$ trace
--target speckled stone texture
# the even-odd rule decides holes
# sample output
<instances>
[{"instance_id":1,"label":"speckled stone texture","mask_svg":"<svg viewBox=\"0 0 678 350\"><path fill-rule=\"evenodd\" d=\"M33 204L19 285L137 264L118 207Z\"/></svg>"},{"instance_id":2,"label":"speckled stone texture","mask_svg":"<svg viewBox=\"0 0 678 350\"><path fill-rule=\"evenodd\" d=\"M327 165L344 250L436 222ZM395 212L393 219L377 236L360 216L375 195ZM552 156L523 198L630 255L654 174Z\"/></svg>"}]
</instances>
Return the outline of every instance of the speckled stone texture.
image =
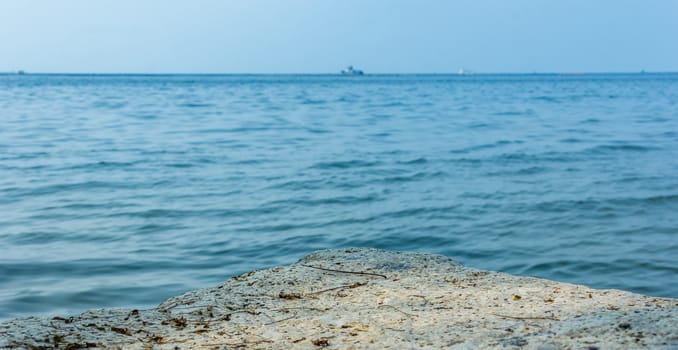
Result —
<instances>
[{"instance_id":1,"label":"speckled stone texture","mask_svg":"<svg viewBox=\"0 0 678 350\"><path fill-rule=\"evenodd\" d=\"M73 317L36 318L32 317L13 320L0 324L0 348L53 349L104 348L109 349L307 349L326 348L349 349L429 349L678 349L678 300L645 296L617 290L596 290L583 286L467 268L443 256L418 253L396 252L359 248L316 251L293 265L252 272L235 277L216 287L193 291L170 299L149 310L94 309Z\"/></svg>"}]
</instances>

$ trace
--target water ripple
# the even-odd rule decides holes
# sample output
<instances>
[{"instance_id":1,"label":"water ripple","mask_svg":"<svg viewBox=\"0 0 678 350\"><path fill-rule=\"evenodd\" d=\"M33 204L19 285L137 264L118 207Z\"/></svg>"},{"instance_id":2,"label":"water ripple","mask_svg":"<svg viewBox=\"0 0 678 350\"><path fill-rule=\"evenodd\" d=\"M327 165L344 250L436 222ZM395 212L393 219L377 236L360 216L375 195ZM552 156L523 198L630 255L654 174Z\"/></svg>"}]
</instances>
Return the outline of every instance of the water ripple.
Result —
<instances>
[{"instance_id":1,"label":"water ripple","mask_svg":"<svg viewBox=\"0 0 678 350\"><path fill-rule=\"evenodd\" d=\"M76 313L88 308L155 305L167 296L222 282L233 274L277 264L287 264L316 249L361 246L442 253L470 266L678 298L676 258L678 227L678 112L678 74L536 75L373 75L351 80L336 76L261 75L131 75L52 75L0 76L0 246L0 318L59 312Z\"/></svg>"}]
</instances>

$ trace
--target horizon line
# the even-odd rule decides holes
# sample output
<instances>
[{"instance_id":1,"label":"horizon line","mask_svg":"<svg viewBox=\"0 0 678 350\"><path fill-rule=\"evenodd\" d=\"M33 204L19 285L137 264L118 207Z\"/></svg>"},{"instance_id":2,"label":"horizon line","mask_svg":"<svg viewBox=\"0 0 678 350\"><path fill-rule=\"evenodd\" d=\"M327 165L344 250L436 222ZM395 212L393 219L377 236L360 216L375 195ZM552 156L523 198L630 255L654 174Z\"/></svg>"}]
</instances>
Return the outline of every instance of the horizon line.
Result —
<instances>
[{"instance_id":1,"label":"horizon line","mask_svg":"<svg viewBox=\"0 0 678 350\"><path fill-rule=\"evenodd\" d=\"M143 75L147 76L152 75L234 75L317 75L343 75L339 72L325 72L307 73L291 72L287 73L275 72L248 72L244 73L224 72L197 72L193 73L183 72L58 72L40 71L14 70L12 71L0 71L0 75ZM396 75L458 75L462 76L483 75L560 75L615 74L673 74L678 73L678 70L674 71L653 71L642 70L638 71L567 71L539 72L535 71L529 72L479 72L475 71L455 72L388 72L366 73L363 76Z\"/></svg>"}]
</instances>

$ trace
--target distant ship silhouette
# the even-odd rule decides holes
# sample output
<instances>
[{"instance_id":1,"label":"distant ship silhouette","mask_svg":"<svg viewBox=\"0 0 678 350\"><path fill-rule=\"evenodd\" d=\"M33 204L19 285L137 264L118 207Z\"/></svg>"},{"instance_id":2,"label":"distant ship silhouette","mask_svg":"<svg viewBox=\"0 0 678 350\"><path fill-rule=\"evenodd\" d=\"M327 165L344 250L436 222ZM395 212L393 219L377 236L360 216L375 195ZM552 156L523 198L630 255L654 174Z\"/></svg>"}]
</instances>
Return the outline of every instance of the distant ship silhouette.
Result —
<instances>
[{"instance_id":1,"label":"distant ship silhouette","mask_svg":"<svg viewBox=\"0 0 678 350\"><path fill-rule=\"evenodd\" d=\"M364 73L362 70L356 69L351 65L350 64L347 68L342 70L341 73L343 75L351 75L355 76L364 75Z\"/></svg>"}]
</instances>

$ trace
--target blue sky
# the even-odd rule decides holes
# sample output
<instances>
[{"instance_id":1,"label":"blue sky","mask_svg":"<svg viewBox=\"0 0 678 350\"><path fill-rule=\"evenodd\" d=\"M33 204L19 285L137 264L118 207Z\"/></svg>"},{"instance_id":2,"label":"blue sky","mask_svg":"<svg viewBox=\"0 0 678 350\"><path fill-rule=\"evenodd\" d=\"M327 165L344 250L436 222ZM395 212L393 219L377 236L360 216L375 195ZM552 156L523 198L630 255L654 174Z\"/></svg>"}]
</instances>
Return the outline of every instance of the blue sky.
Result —
<instances>
[{"instance_id":1,"label":"blue sky","mask_svg":"<svg viewBox=\"0 0 678 350\"><path fill-rule=\"evenodd\" d=\"M350 63L370 73L455 72L460 68L481 72L569 72L678 71L678 0L418 0L190 0L9 0L0 2L0 71L23 69L31 72L174 73L333 73Z\"/></svg>"}]
</instances>

